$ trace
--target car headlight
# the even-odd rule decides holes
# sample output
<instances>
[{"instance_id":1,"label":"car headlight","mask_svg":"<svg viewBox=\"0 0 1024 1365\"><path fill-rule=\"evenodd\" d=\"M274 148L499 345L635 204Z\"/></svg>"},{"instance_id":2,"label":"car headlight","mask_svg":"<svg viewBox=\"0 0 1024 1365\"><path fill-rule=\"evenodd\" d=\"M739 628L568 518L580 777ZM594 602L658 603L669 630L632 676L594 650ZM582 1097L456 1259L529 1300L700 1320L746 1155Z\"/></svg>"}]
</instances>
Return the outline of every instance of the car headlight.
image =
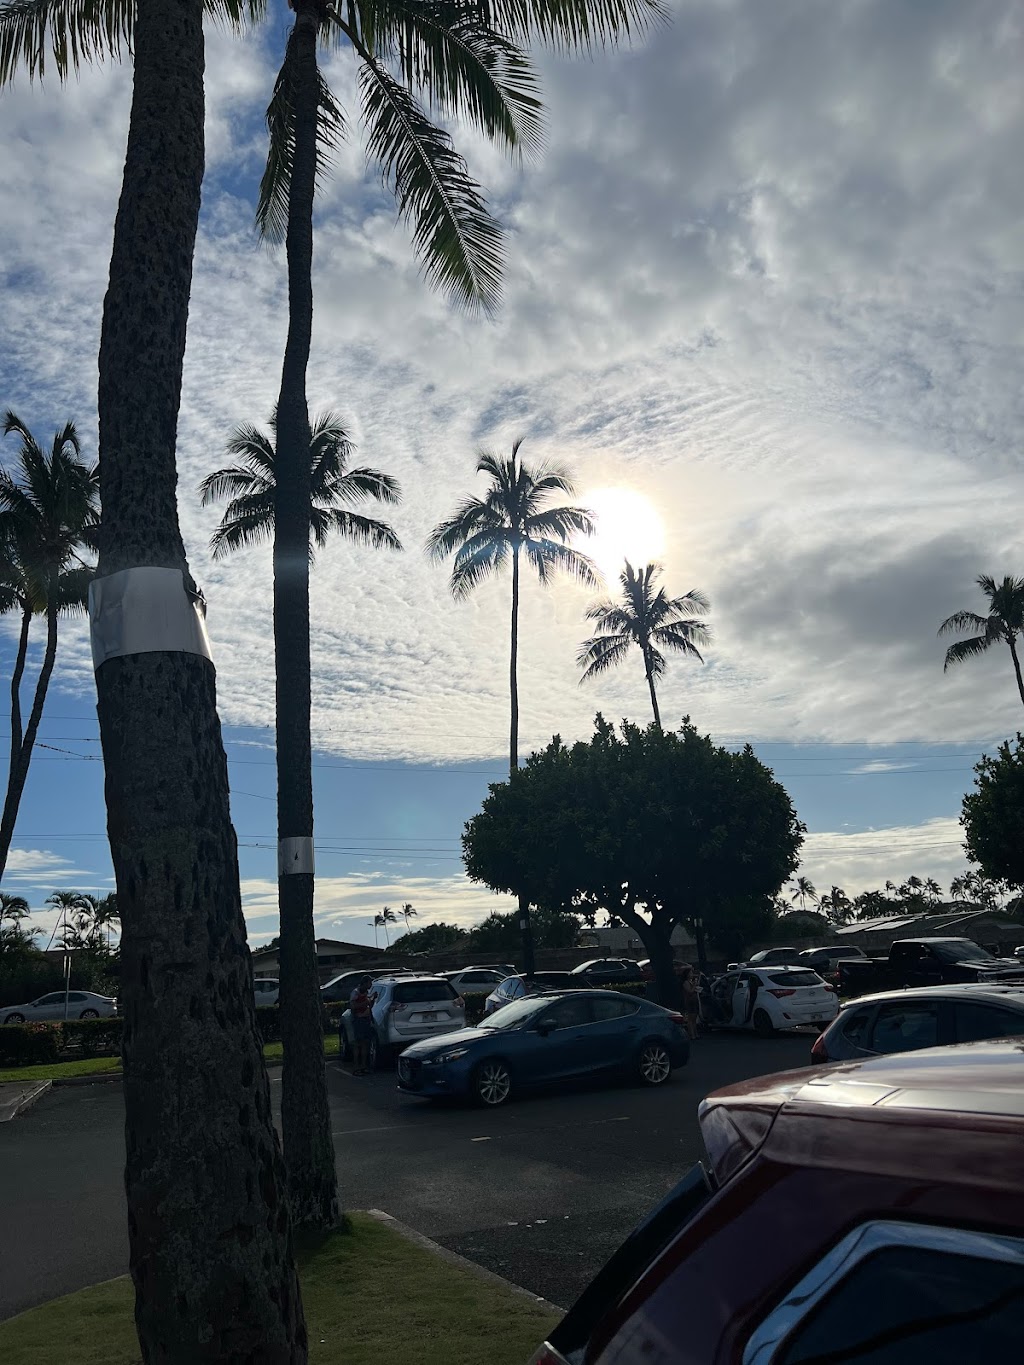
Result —
<instances>
[{"instance_id":1,"label":"car headlight","mask_svg":"<svg viewBox=\"0 0 1024 1365\"><path fill-rule=\"evenodd\" d=\"M436 1064L446 1064L460 1059L466 1055L469 1051L468 1047L461 1047L449 1050L440 1054L433 1059Z\"/></svg>"}]
</instances>

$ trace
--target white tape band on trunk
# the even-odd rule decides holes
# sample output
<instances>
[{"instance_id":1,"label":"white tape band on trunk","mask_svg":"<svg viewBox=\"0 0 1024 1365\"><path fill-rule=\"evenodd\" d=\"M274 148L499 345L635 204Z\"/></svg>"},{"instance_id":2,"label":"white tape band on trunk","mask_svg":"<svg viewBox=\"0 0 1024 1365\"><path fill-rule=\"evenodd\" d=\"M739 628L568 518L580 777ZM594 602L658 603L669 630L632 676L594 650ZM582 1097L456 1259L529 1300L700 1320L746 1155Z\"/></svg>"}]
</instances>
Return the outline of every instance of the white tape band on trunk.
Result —
<instances>
[{"instance_id":1,"label":"white tape band on trunk","mask_svg":"<svg viewBox=\"0 0 1024 1365\"><path fill-rule=\"evenodd\" d=\"M313 839L307 836L278 839L278 875L314 875L314 862Z\"/></svg>"},{"instance_id":2,"label":"white tape band on trunk","mask_svg":"<svg viewBox=\"0 0 1024 1365\"><path fill-rule=\"evenodd\" d=\"M147 566L130 568L92 581L89 590L89 607L94 671L110 658L154 652L186 652L212 659L205 623L205 613L201 596L189 593L180 569Z\"/></svg>"}]
</instances>

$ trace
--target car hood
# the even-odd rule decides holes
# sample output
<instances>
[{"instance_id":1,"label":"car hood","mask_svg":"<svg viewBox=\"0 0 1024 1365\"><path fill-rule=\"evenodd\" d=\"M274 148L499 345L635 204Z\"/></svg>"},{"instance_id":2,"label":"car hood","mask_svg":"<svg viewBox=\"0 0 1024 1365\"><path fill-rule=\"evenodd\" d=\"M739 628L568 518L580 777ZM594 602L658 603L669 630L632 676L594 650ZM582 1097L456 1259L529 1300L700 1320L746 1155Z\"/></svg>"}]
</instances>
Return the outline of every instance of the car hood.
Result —
<instances>
[{"instance_id":1,"label":"car hood","mask_svg":"<svg viewBox=\"0 0 1024 1365\"><path fill-rule=\"evenodd\" d=\"M493 1031L474 1028L466 1028L449 1033L432 1037L413 1043L403 1050L402 1056L421 1059L449 1049L455 1046L467 1046L492 1036Z\"/></svg>"}]
</instances>

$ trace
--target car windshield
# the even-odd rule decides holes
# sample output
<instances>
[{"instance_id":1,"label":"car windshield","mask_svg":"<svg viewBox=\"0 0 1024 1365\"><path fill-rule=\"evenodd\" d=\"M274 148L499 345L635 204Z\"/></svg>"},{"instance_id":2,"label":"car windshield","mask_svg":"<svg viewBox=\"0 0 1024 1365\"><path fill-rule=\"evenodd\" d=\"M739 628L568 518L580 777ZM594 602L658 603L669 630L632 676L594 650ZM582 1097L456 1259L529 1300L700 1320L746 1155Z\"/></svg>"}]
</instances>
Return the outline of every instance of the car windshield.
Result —
<instances>
[{"instance_id":1,"label":"car windshield","mask_svg":"<svg viewBox=\"0 0 1024 1365\"><path fill-rule=\"evenodd\" d=\"M527 998L514 1001L504 1006L493 1014L483 1019L478 1026L483 1029L498 1030L516 1027L548 1006L549 1001L547 997L539 999L535 998Z\"/></svg>"},{"instance_id":2,"label":"car windshield","mask_svg":"<svg viewBox=\"0 0 1024 1365\"><path fill-rule=\"evenodd\" d=\"M966 941L935 942L932 946L935 954L942 962L953 963L967 961L991 961L995 960L992 954L986 949L972 942Z\"/></svg>"}]
</instances>

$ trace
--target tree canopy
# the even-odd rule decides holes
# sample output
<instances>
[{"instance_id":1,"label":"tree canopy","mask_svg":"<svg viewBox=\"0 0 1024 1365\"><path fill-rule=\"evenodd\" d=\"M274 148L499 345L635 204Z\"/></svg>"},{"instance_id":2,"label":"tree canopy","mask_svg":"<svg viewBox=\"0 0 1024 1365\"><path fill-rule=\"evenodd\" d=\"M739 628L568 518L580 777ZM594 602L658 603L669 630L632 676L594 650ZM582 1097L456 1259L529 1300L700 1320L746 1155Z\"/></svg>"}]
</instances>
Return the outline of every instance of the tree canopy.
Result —
<instances>
[{"instance_id":1,"label":"tree canopy","mask_svg":"<svg viewBox=\"0 0 1024 1365\"><path fill-rule=\"evenodd\" d=\"M678 733L623 722L619 732L598 714L593 737L567 748L557 736L505 782L491 785L481 811L467 823L463 838L464 860L470 879L521 896L546 909L572 909L589 914L604 910L632 928L644 941L662 985L659 962L671 977L669 937L675 924L684 923L714 938L725 931L729 907L774 895L796 868L804 831L786 791L747 746L738 753L717 746L685 719Z\"/></svg>"},{"instance_id":2,"label":"tree canopy","mask_svg":"<svg viewBox=\"0 0 1024 1365\"><path fill-rule=\"evenodd\" d=\"M961 822L965 830L965 849L970 860L978 864L987 878L1004 881L1016 889L1024 889L1024 736L1018 731L1015 746L1008 741L1000 745L995 757L985 755L975 767L975 790L964 795Z\"/></svg>"}]
</instances>

